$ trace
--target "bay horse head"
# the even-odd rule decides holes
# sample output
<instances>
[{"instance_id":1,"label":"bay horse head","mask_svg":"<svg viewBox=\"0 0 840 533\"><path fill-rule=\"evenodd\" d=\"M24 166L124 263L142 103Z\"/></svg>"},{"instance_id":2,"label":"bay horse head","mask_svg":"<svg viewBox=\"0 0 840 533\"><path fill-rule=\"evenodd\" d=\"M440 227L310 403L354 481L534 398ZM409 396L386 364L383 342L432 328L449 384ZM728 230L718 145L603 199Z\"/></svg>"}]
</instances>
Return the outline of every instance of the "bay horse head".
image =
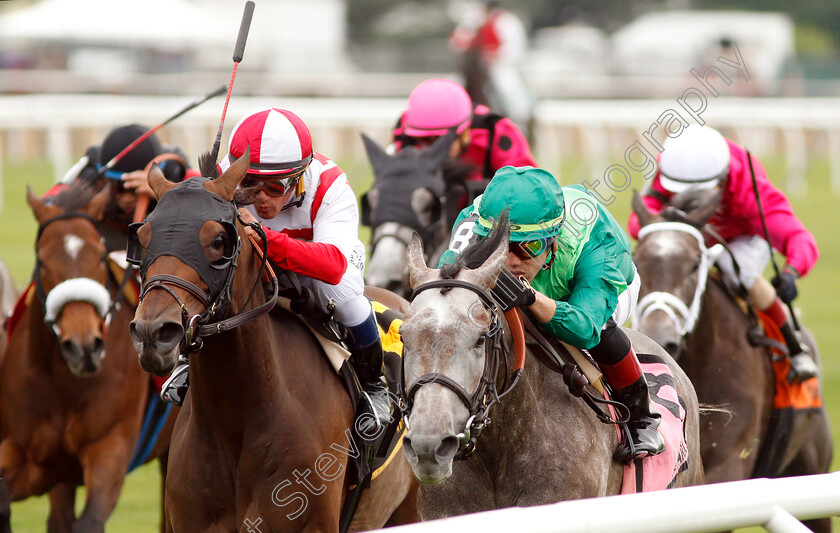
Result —
<instances>
[{"instance_id":1,"label":"bay horse head","mask_svg":"<svg viewBox=\"0 0 840 533\"><path fill-rule=\"evenodd\" d=\"M39 225L36 240L36 261L33 278L36 293L44 310L44 323L56 336L61 354L72 373L79 376L88 376L97 373L105 356L105 333L114 304L107 286L108 272L105 243L95 224L100 220L112 194L108 185L96 194L86 183L79 182L63 190L52 203L39 198L27 187L27 201Z\"/></svg>"},{"instance_id":2,"label":"bay horse head","mask_svg":"<svg viewBox=\"0 0 840 533\"><path fill-rule=\"evenodd\" d=\"M683 192L672 199L671 205L656 215L649 211L638 193L634 193L633 206L641 227L633 257L641 279L640 297L632 318L633 327L651 338L677 360L684 346L685 337L693 331L699 317L708 274L718 256L724 251L722 244L706 247L706 234L703 228L707 220L714 214L720 203L721 194L719 190Z\"/></svg>"},{"instance_id":3,"label":"bay horse head","mask_svg":"<svg viewBox=\"0 0 840 533\"><path fill-rule=\"evenodd\" d=\"M432 145L424 149L407 146L395 155L389 155L374 141L366 135L362 135L367 154L374 171L374 185L362 198L363 223L372 228L371 256L366 269L366 284L383 288L406 296L405 252L413 233L417 231L430 253L434 253L441 242L445 241L448 231L443 217L445 197L445 185L442 173L442 166L456 135L453 131L436 140Z\"/></svg>"},{"instance_id":4,"label":"bay horse head","mask_svg":"<svg viewBox=\"0 0 840 533\"><path fill-rule=\"evenodd\" d=\"M408 428L404 441L405 453L416 477L423 483L437 483L450 476L456 454L469 452L485 423L490 406L498 399L496 384L502 333L499 313L488 291L494 286L508 255L508 220L506 213L492 235L465 250L456 263L437 270L426 265L419 237L414 236L407 252L410 280L414 295L401 329L404 346L404 387L406 424Z\"/></svg>"},{"instance_id":5,"label":"bay horse head","mask_svg":"<svg viewBox=\"0 0 840 533\"><path fill-rule=\"evenodd\" d=\"M237 211L233 199L238 184L245 176L250 165L247 152L218 178L192 178L177 184L168 182L158 166L153 165L149 172L149 183L159 203L144 222L133 225L129 241L129 260L139 265L143 282L140 301L130 328L130 334L143 369L158 376L166 375L174 368L180 354L198 350L201 346L201 331L207 331L210 322L220 319L229 313L238 314L242 302L234 301L233 294L250 294L251 287L236 287L234 279L244 231L237 224ZM215 164L206 153L201 160L202 174L216 175Z\"/></svg>"}]
</instances>

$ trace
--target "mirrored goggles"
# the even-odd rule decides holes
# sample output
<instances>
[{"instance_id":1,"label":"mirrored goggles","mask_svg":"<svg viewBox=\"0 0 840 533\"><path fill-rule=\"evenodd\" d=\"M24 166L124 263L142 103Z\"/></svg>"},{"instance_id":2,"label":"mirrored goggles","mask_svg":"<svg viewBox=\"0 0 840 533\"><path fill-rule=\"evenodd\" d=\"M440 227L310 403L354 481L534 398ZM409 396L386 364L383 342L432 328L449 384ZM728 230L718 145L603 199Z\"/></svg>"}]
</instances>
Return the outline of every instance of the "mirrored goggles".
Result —
<instances>
[{"instance_id":1,"label":"mirrored goggles","mask_svg":"<svg viewBox=\"0 0 840 533\"><path fill-rule=\"evenodd\" d=\"M512 242L509 243L509 251L522 260L529 260L537 257L553 246L555 239L553 238L546 239L540 239L528 241Z\"/></svg>"},{"instance_id":2,"label":"mirrored goggles","mask_svg":"<svg viewBox=\"0 0 840 533\"><path fill-rule=\"evenodd\" d=\"M251 177L250 175L246 176L240 183L241 188L250 190L255 193L262 189L268 196L283 196L297 184L302 174L297 172L297 174L283 178L272 180L268 180Z\"/></svg>"}]
</instances>

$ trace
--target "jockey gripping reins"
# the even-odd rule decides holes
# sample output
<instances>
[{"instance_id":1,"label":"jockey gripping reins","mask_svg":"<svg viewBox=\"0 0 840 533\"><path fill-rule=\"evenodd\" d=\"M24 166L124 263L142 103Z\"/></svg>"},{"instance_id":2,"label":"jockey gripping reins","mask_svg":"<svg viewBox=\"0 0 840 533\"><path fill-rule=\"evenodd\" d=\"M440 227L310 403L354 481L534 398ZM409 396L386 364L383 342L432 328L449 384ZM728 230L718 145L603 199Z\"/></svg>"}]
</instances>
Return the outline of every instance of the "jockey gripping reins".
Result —
<instances>
[{"instance_id":1,"label":"jockey gripping reins","mask_svg":"<svg viewBox=\"0 0 840 533\"><path fill-rule=\"evenodd\" d=\"M400 401L403 418L408 427L414 397L421 386L433 383L440 384L452 390L465 405L470 415L462 432L457 435L460 445L456 459L466 459L474 452L477 439L485 427L490 424L489 412L491 407L514 388L522 373L524 365L524 350L517 349L516 365L509 385L506 371L501 392L497 389L496 383L501 358L507 368L507 358L501 353L508 350L503 342L503 330L499 320L496 303L487 292L477 285L462 280L446 279L427 282L417 287L412 296L412 301L420 292L434 288L441 288L443 292L453 288L463 288L471 291L478 295L490 315L487 331L483 334L485 349L484 369L477 388L471 396L460 384L440 373L430 373L422 375L406 390L405 381L404 356L402 360L403 369L401 374Z\"/></svg>"}]
</instances>

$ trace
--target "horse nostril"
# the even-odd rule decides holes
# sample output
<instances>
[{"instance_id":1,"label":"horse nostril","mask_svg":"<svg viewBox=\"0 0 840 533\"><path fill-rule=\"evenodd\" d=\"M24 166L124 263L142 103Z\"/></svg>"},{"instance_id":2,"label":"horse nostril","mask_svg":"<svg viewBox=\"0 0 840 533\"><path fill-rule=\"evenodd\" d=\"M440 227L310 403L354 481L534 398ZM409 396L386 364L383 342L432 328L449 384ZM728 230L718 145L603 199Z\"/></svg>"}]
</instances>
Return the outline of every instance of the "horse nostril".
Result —
<instances>
[{"instance_id":1,"label":"horse nostril","mask_svg":"<svg viewBox=\"0 0 840 533\"><path fill-rule=\"evenodd\" d=\"M403 444L404 452L409 460L413 460L417 458L417 454L412 445L411 440L407 437L403 437Z\"/></svg>"},{"instance_id":2,"label":"horse nostril","mask_svg":"<svg viewBox=\"0 0 840 533\"><path fill-rule=\"evenodd\" d=\"M436 450L436 456L440 459L447 459L452 456L454 456L458 449L459 445L459 441L457 437L452 435L443 439L443 440Z\"/></svg>"},{"instance_id":3,"label":"horse nostril","mask_svg":"<svg viewBox=\"0 0 840 533\"><path fill-rule=\"evenodd\" d=\"M668 353L670 355L675 358L679 350L679 344L674 342L666 342L664 346L663 347Z\"/></svg>"},{"instance_id":4,"label":"horse nostril","mask_svg":"<svg viewBox=\"0 0 840 533\"><path fill-rule=\"evenodd\" d=\"M105 342L101 337L96 336L93 341L91 354L92 352L94 359L99 358L103 358L105 353Z\"/></svg>"},{"instance_id":5,"label":"horse nostril","mask_svg":"<svg viewBox=\"0 0 840 533\"><path fill-rule=\"evenodd\" d=\"M68 361L73 360L79 359L81 356L81 350L79 346L73 340L69 339L65 339L60 342L60 350L63 357Z\"/></svg>"},{"instance_id":6,"label":"horse nostril","mask_svg":"<svg viewBox=\"0 0 840 533\"><path fill-rule=\"evenodd\" d=\"M155 335L155 344L161 347L173 347L179 343L184 334L184 330L181 324L170 321L166 321L159 327Z\"/></svg>"}]
</instances>

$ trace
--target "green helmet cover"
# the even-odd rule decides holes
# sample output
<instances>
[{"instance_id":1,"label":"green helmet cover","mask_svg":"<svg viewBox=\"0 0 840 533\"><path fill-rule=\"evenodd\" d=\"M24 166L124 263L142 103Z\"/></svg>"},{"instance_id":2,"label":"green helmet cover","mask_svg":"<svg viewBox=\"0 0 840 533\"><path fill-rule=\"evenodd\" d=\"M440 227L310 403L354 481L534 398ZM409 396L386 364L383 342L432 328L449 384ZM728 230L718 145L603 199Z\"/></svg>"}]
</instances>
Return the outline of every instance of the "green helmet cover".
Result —
<instances>
[{"instance_id":1,"label":"green helmet cover","mask_svg":"<svg viewBox=\"0 0 840 533\"><path fill-rule=\"evenodd\" d=\"M481 237L487 237L504 209L509 208L510 226L510 241L518 242L557 237L564 218L564 197L562 188L551 173L543 169L526 166L521 167L505 166L498 170L480 198L478 206L478 220L472 231Z\"/></svg>"}]
</instances>

